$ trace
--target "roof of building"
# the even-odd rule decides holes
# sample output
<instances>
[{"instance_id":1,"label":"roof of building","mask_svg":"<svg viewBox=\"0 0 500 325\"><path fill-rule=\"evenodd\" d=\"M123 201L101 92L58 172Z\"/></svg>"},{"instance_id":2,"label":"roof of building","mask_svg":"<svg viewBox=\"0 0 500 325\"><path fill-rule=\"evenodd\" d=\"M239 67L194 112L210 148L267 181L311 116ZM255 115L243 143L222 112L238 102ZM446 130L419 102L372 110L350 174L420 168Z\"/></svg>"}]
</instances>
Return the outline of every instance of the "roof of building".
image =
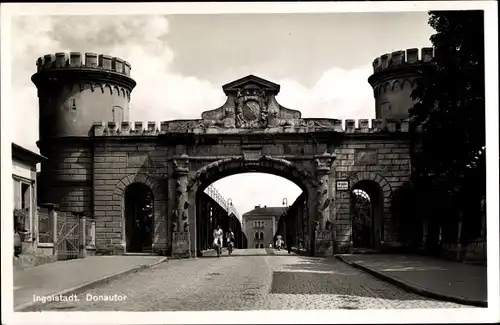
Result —
<instances>
[{"instance_id":1,"label":"roof of building","mask_svg":"<svg viewBox=\"0 0 500 325\"><path fill-rule=\"evenodd\" d=\"M47 159L47 158L30 150L23 147L17 144L13 143L12 144L12 157L21 160L35 164Z\"/></svg>"},{"instance_id":2,"label":"roof of building","mask_svg":"<svg viewBox=\"0 0 500 325\"><path fill-rule=\"evenodd\" d=\"M285 207L269 207L265 206L263 207L255 207L254 209L243 214L243 217L252 216L279 216L287 210L287 208Z\"/></svg>"}]
</instances>

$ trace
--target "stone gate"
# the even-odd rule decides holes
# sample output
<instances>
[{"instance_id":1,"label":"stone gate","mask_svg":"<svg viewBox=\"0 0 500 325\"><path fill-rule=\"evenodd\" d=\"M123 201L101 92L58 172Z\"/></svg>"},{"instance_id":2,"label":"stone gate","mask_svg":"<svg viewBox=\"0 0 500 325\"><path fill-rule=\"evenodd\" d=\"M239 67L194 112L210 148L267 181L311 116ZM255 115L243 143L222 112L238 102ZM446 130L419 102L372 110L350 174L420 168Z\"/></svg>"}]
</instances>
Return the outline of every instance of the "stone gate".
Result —
<instances>
[{"instance_id":1,"label":"stone gate","mask_svg":"<svg viewBox=\"0 0 500 325\"><path fill-rule=\"evenodd\" d=\"M86 52L84 63L80 53L47 55L37 60L38 72L31 78L38 88L41 116L39 148L42 154L50 159L42 164L40 199L59 204L62 211L82 213L95 217L97 251L128 252L127 229L134 226L128 221L130 206L126 194L132 187L149 189L144 198L150 212L152 251L177 257L196 256L198 226L205 218L197 207L203 190L217 179L243 172L262 172L281 176L297 184L305 194L303 231L306 235L305 248L312 255L327 255L352 247L351 193L354 188L368 192L373 201L373 241L377 249L397 242L397 222L391 218L391 194L410 178L409 120L391 117L391 106L398 107L399 115L408 96L399 87L380 92L381 86L401 70L402 85L419 66L418 51L410 49L406 60L403 52L395 52L374 61L374 74L369 80L373 85L378 119L347 120L304 118L299 111L283 107L276 98L280 90L279 85L252 75L240 79L221 87L228 99L221 107L203 112L200 119L157 122L128 122L130 94L136 83L130 78L130 64L118 58Z\"/></svg>"},{"instance_id":2,"label":"stone gate","mask_svg":"<svg viewBox=\"0 0 500 325\"><path fill-rule=\"evenodd\" d=\"M393 241L394 231L390 216L391 192L410 177L409 145L407 139L408 121L373 120L370 128L368 120L346 120L344 129L341 120L302 118L301 113L281 106L275 98L279 91L278 85L254 76L249 76L223 86L228 99L222 107L202 113L202 119L141 123L122 122L120 126L112 122L94 123L95 168L94 175L96 180L104 179L104 183L96 182L93 189L97 193L106 192L107 185L115 186L108 196L95 195L95 206L115 207L119 216L123 190L131 182L142 182L150 186L153 191L158 191L157 208L155 215L155 249L171 250L174 256L193 256L196 245L196 219L205 217L196 215L197 200L201 192L212 183L224 177L245 172L262 172L281 176L297 184L307 196L307 224L310 241L305 248L316 247L315 255L331 254L335 250L350 244L349 190L357 186L379 189L381 193L376 225L379 245Z\"/></svg>"}]
</instances>

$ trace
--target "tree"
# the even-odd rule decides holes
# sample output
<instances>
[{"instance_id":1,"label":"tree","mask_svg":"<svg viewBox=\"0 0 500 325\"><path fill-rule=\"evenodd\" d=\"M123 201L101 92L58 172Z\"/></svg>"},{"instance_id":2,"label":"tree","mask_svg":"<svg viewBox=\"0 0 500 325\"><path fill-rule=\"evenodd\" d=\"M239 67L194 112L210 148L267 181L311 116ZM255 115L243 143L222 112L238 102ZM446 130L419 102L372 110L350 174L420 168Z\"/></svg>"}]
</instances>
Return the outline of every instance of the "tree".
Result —
<instances>
[{"instance_id":1,"label":"tree","mask_svg":"<svg viewBox=\"0 0 500 325\"><path fill-rule=\"evenodd\" d=\"M414 153L412 162L414 169L412 180L417 188L421 191L439 195L442 199L446 199L450 209L458 208L457 217L471 202L464 196L473 193L485 196L485 121L484 42L484 22L483 11L430 11L429 24L437 31L430 39L435 49L435 55L431 65L422 69L421 76L411 97L417 101L410 111L413 126L419 126L417 135L418 149Z\"/></svg>"}]
</instances>

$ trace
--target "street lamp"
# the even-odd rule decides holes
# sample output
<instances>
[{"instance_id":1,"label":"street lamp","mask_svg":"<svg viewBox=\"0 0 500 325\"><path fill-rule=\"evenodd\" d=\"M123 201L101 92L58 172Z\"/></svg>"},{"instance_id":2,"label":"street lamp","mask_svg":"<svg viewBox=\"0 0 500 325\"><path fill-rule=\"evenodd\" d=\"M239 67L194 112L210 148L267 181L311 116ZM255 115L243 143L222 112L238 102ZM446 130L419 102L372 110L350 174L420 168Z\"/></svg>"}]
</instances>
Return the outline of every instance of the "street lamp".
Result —
<instances>
[{"instance_id":1,"label":"street lamp","mask_svg":"<svg viewBox=\"0 0 500 325\"><path fill-rule=\"evenodd\" d=\"M288 201L286 197L284 199L283 197L282 203L285 207L285 210L283 214L283 235L285 240L288 240L287 235L286 214L287 216Z\"/></svg>"}]
</instances>

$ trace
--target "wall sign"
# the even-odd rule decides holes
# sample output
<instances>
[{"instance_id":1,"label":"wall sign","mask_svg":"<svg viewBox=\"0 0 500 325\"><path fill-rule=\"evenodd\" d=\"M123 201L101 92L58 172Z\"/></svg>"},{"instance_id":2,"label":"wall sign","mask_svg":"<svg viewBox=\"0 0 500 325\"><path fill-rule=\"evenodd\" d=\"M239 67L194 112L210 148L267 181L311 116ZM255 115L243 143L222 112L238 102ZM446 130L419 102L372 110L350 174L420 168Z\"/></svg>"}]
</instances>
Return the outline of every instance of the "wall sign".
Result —
<instances>
[{"instance_id":1,"label":"wall sign","mask_svg":"<svg viewBox=\"0 0 500 325\"><path fill-rule=\"evenodd\" d=\"M341 191L348 191L349 189L349 181L343 180L336 182L336 190Z\"/></svg>"}]
</instances>

